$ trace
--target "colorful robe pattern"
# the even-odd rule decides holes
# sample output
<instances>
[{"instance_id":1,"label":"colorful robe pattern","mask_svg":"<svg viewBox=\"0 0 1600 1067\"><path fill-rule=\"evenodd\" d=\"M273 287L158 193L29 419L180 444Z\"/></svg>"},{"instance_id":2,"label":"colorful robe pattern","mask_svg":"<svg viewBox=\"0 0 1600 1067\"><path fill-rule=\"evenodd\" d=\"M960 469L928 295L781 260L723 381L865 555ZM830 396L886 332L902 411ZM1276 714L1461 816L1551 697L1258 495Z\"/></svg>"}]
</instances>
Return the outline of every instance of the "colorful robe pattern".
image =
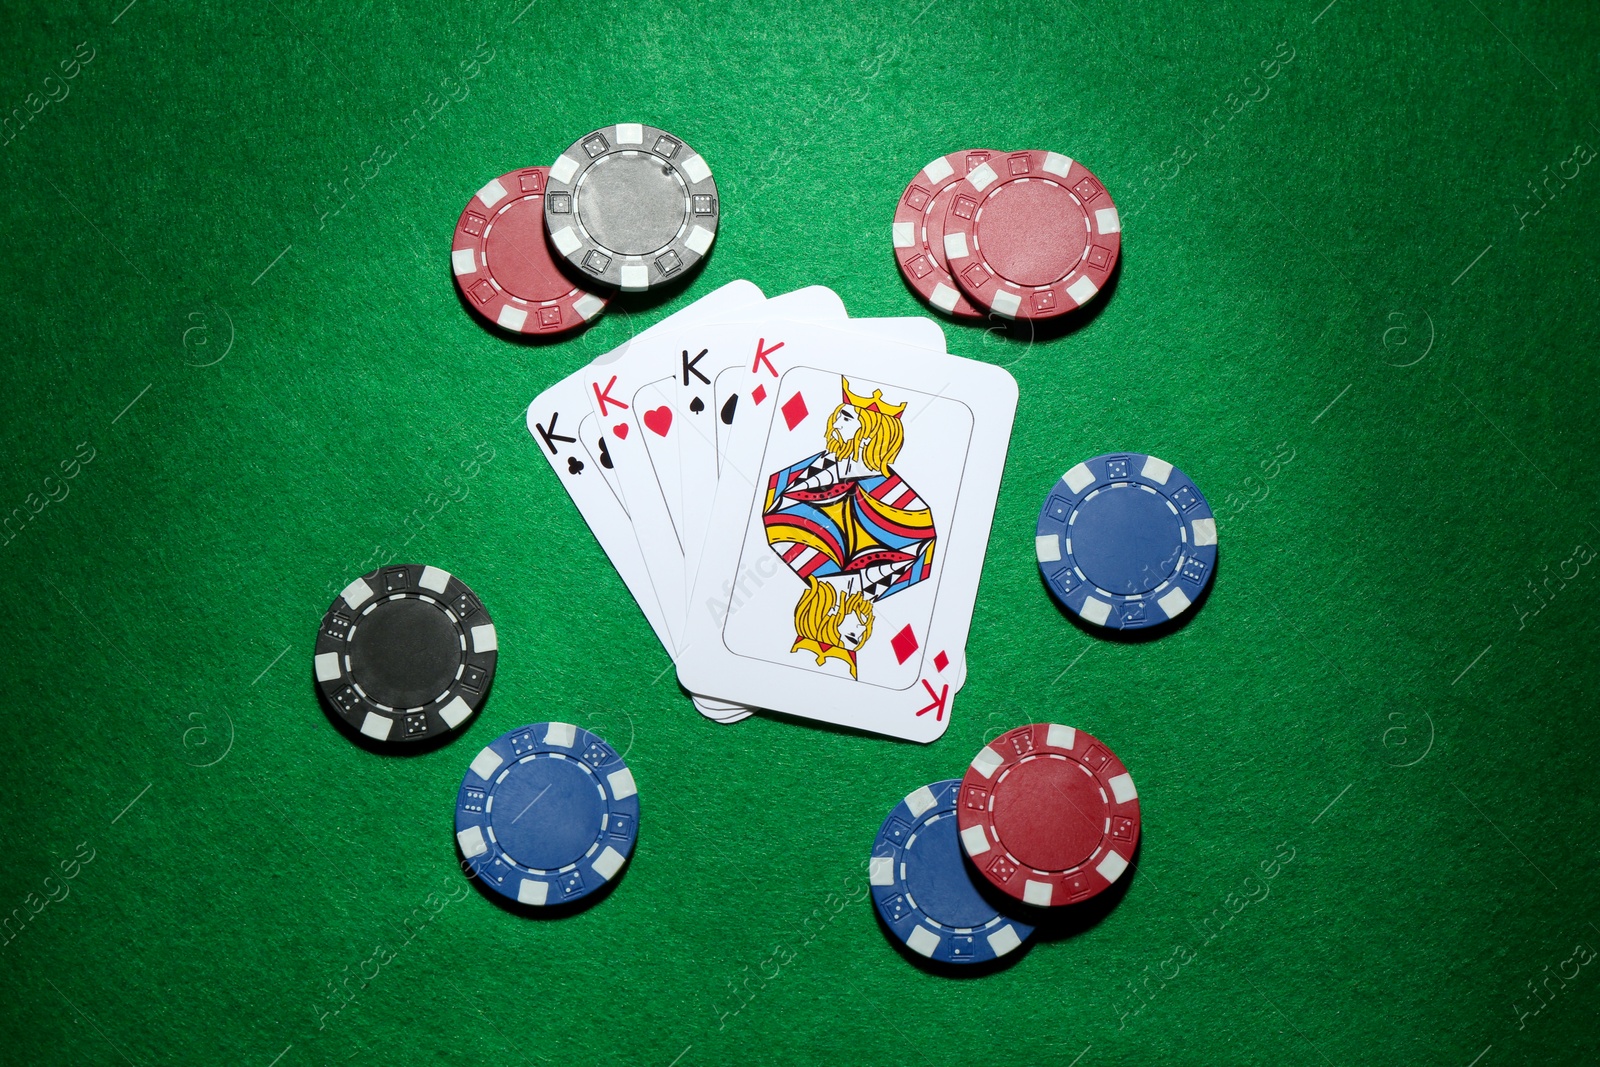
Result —
<instances>
[{"instance_id":1,"label":"colorful robe pattern","mask_svg":"<svg viewBox=\"0 0 1600 1067\"><path fill-rule=\"evenodd\" d=\"M932 513L920 496L890 467L887 473L854 478L835 476L840 462L824 451L776 472L769 479L763 517L768 544L801 579L850 579L870 601L879 601L923 581L931 572L936 536Z\"/></svg>"}]
</instances>

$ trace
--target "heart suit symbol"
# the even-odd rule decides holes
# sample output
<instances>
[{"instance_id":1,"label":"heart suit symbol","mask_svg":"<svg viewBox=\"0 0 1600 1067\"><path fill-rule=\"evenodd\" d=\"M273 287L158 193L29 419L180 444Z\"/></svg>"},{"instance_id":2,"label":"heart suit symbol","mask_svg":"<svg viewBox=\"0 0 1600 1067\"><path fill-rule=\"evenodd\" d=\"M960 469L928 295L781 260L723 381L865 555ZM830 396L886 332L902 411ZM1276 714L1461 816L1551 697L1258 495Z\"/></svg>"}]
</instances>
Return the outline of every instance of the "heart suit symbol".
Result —
<instances>
[{"instance_id":1,"label":"heart suit symbol","mask_svg":"<svg viewBox=\"0 0 1600 1067\"><path fill-rule=\"evenodd\" d=\"M644 414L643 421L646 427L659 436L666 437L672 422L672 412L669 406L664 405Z\"/></svg>"}]
</instances>

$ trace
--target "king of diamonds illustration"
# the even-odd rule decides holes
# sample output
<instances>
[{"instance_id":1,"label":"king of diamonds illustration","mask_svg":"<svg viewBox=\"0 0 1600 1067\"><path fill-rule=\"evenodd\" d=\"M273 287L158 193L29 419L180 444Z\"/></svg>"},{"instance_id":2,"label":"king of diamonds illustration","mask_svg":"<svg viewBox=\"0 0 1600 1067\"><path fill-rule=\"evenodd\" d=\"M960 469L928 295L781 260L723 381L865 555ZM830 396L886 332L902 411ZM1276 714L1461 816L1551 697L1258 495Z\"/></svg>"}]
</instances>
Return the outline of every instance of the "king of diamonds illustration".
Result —
<instances>
[{"instance_id":1,"label":"king of diamonds illustration","mask_svg":"<svg viewBox=\"0 0 1600 1067\"><path fill-rule=\"evenodd\" d=\"M767 541L772 549L805 584L794 611L796 638L791 651L813 655L819 668L837 659L856 677L857 653L872 635L876 604L926 579L931 570L936 538L934 516L919 494L895 472L893 465L906 441L903 414L907 405L887 403L880 388L868 398L853 391L847 379L841 379L843 398L828 420L823 450L770 475L763 513Z\"/></svg>"}]
</instances>

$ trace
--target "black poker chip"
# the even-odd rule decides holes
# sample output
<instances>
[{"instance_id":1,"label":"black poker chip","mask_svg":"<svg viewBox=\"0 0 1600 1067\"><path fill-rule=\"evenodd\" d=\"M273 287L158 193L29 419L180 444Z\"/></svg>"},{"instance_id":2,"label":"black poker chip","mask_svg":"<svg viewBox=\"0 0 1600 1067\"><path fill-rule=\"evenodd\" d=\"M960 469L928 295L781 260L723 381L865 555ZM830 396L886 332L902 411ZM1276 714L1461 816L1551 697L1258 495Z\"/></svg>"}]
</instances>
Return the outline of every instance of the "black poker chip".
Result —
<instances>
[{"instance_id":1,"label":"black poker chip","mask_svg":"<svg viewBox=\"0 0 1600 1067\"><path fill-rule=\"evenodd\" d=\"M448 572L431 566L404 564L380 568L352 581L332 603L319 629L313 664L319 689L340 718L362 735L377 742L403 743L437 738L457 730L481 707L491 683L497 659L496 630L484 605L466 584Z\"/></svg>"}]
</instances>

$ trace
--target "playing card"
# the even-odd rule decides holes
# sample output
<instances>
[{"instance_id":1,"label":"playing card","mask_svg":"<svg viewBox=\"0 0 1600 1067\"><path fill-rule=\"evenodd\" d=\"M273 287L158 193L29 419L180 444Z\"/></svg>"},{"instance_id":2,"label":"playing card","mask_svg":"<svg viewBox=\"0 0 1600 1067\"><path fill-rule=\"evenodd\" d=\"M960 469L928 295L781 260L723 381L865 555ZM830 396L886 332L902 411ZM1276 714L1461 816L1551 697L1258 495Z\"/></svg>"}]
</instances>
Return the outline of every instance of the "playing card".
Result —
<instances>
[{"instance_id":1,"label":"playing card","mask_svg":"<svg viewBox=\"0 0 1600 1067\"><path fill-rule=\"evenodd\" d=\"M765 395L745 391L722 453L722 468L677 660L680 682L692 692L902 738L929 742L942 734L966 671L966 639L1017 398L1016 382L1001 368L887 341L862 339L823 325L792 324L760 340L752 355Z\"/></svg>"},{"instance_id":2,"label":"playing card","mask_svg":"<svg viewBox=\"0 0 1600 1067\"><path fill-rule=\"evenodd\" d=\"M769 347L781 343L785 324L771 317L759 323L752 323L742 334L735 330L721 332L733 335L728 341L718 340L714 354L707 345L700 346L695 373L685 373L676 380L675 410L687 414L668 459L675 462L680 486L675 524L680 533L686 562L685 586L692 587L701 554L719 476L718 440L724 440L738 417L738 404L753 365L766 366ZM929 318L854 319L833 324L840 334L868 339L898 340L915 347L943 354L945 341L942 329ZM760 395L756 401L746 400L745 409L759 408ZM767 307L781 309L776 298Z\"/></svg>"},{"instance_id":3,"label":"playing card","mask_svg":"<svg viewBox=\"0 0 1600 1067\"><path fill-rule=\"evenodd\" d=\"M752 283L741 281L724 286L601 357L532 402L528 412L528 427L643 611L664 648L673 653L677 635L656 593L656 584L638 542L642 531L629 514L615 455L618 429L638 440L625 423L602 424L593 411L614 378L603 373L642 356L655 335L710 318L755 314L768 303ZM844 306L830 290L817 287L776 299L775 307L819 318L844 318ZM692 699L701 713L720 722L740 721L751 713L743 706L696 695ZM659 530L658 495L645 498L647 517L642 528ZM680 595L671 604L670 618L681 621L684 606ZM582 416L576 433L571 428L571 419Z\"/></svg>"},{"instance_id":4,"label":"playing card","mask_svg":"<svg viewBox=\"0 0 1600 1067\"><path fill-rule=\"evenodd\" d=\"M666 366L673 373L641 386L630 405L649 464L650 479L641 478L642 487L652 487L662 496L682 557L696 559L710 497L689 496L705 489L697 484L685 485L682 468L703 458L715 469L713 414L709 409L711 373L738 357L730 350L714 353L700 342L699 331L719 323L703 319L675 324L649 345L636 348L636 356L647 364L645 376ZM813 286L768 299L763 305L743 305L732 316L756 315L814 322L846 322L844 303L827 287ZM689 585L687 575L682 581L684 605Z\"/></svg>"},{"instance_id":5,"label":"playing card","mask_svg":"<svg viewBox=\"0 0 1600 1067\"><path fill-rule=\"evenodd\" d=\"M715 416L703 400L710 377L723 369L746 368L752 357L767 366L767 352L785 330L813 317L832 319L842 337L905 338L942 349L942 331L930 320L843 320L844 306L830 290L813 287L771 299L764 307L745 305L739 315L765 311L769 316L749 322L691 322L663 331L635 347L616 377L619 383L671 369L674 377L648 381L629 396L624 428L631 443L615 443L616 463L646 566L670 634L681 641L681 623L701 551L717 477L716 432L727 432L734 419ZM758 408L763 396L757 391L754 403Z\"/></svg>"},{"instance_id":6,"label":"playing card","mask_svg":"<svg viewBox=\"0 0 1600 1067\"><path fill-rule=\"evenodd\" d=\"M813 287L757 304L727 302L700 315L669 320L635 339L621 358L585 368L591 405L607 438L620 497L634 529L644 564L671 639L668 648L678 648L688 592L685 537L673 510L681 510L681 487L676 473L675 454L691 413L675 410L671 384L686 363L695 357L698 332L705 323L765 314L770 307L796 314L844 318L844 307L835 294L822 287Z\"/></svg>"},{"instance_id":7,"label":"playing card","mask_svg":"<svg viewBox=\"0 0 1600 1067\"><path fill-rule=\"evenodd\" d=\"M716 425L718 452L742 410L747 411L761 406L776 374L773 355L783 344L783 338L756 336L754 344L748 344L742 358L714 366L713 402L718 414ZM850 319L848 331L887 340L898 340L913 347L944 354L946 342L942 328L932 320L924 317L870 319Z\"/></svg>"},{"instance_id":8,"label":"playing card","mask_svg":"<svg viewBox=\"0 0 1600 1067\"><path fill-rule=\"evenodd\" d=\"M737 280L721 287L640 333L612 350L596 358L586 367L575 373L573 377L587 376L592 389L594 382L600 380L602 371L627 359L641 339L685 323L727 318L739 308L761 308L767 301L757 286L745 280ZM609 434L601 434L593 446L604 463L597 468L621 504L626 508L611 456ZM586 408L590 398L585 394Z\"/></svg>"},{"instance_id":9,"label":"playing card","mask_svg":"<svg viewBox=\"0 0 1600 1067\"><path fill-rule=\"evenodd\" d=\"M574 375L548 388L530 404L526 416L528 428L584 519L637 602L657 636L670 653L674 646L640 556L629 519L612 487L599 475L605 441L582 395L583 381Z\"/></svg>"},{"instance_id":10,"label":"playing card","mask_svg":"<svg viewBox=\"0 0 1600 1067\"><path fill-rule=\"evenodd\" d=\"M682 484L674 473L700 405L692 402L679 411L668 381L655 381L641 387L630 406L630 421L651 462L649 479L634 459L637 449L622 448L622 465L640 507L633 530L643 546L644 566L666 618L667 631L675 635L688 599L688 584L681 561L690 554L683 518ZM674 363L674 340L685 330L693 343L693 332L703 320L765 314L784 314L816 322L845 321L845 304L827 286L811 286L761 302L725 302L716 307L697 307L701 315L678 315L662 325L657 344L647 342L630 350L618 363L618 380L626 390L627 383L660 371L661 365ZM725 723L744 720L751 712L740 705L720 702L695 694L694 704L704 716ZM694 358L689 349L678 349L677 366L684 379L694 378ZM662 520L662 505L672 525L672 537L667 537Z\"/></svg>"},{"instance_id":11,"label":"playing card","mask_svg":"<svg viewBox=\"0 0 1600 1067\"><path fill-rule=\"evenodd\" d=\"M609 484L605 488L612 494L609 499L586 482L582 488L571 490L574 501L631 592L641 583L648 595L639 603L663 647L668 648L663 615L656 601L635 542L629 540L626 517ZM612 466L593 414L585 414L577 435L583 455L567 457L568 474L603 471ZM722 723L741 721L752 713L749 709L740 705L692 694L692 702L702 715ZM560 403L559 394L548 390L541 398L540 411L549 406L554 413L549 431L539 423L534 433L542 442L544 434L550 434L554 442L562 439L553 429L558 424Z\"/></svg>"},{"instance_id":12,"label":"playing card","mask_svg":"<svg viewBox=\"0 0 1600 1067\"><path fill-rule=\"evenodd\" d=\"M592 412L584 389L595 376L594 368L616 363L641 339L678 321L692 321L703 315L726 315L738 307L765 302L759 289L745 280L724 286L546 390L530 404L527 414L528 428L637 603L668 654L675 652L674 632L668 628L622 499L608 433ZM693 699L700 712L719 721L736 721L750 713L738 705L697 696ZM674 604L675 614L681 616L681 606Z\"/></svg>"}]
</instances>

